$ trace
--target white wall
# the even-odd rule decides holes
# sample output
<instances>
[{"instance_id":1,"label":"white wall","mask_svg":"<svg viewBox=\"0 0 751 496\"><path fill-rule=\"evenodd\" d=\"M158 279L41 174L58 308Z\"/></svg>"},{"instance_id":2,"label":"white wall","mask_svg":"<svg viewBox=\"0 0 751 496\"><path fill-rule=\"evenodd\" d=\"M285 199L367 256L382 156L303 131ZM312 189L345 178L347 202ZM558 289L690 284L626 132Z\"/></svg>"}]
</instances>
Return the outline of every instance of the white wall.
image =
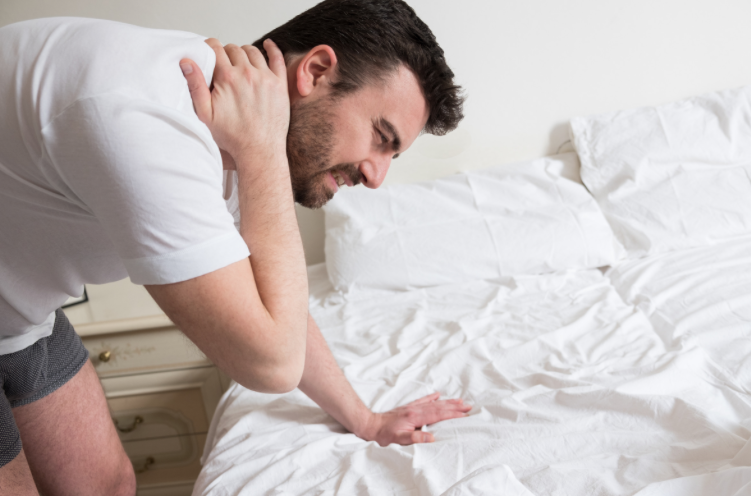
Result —
<instances>
[{"instance_id":1,"label":"white wall","mask_svg":"<svg viewBox=\"0 0 751 496\"><path fill-rule=\"evenodd\" d=\"M573 116L662 103L704 92L751 84L751 66L748 55L751 44L751 1L741 0L408 0L437 36L458 79L468 92L465 121L457 132L442 138L423 136L393 166L385 184L436 178L453 172L552 154L568 139L565 123ZM35 17L69 15L106 18L152 27L187 30L218 38L224 42L247 43L317 2L313 0L210 0L0 0L0 25ZM309 263L323 261L323 222L321 213L297 208Z\"/></svg>"}]
</instances>

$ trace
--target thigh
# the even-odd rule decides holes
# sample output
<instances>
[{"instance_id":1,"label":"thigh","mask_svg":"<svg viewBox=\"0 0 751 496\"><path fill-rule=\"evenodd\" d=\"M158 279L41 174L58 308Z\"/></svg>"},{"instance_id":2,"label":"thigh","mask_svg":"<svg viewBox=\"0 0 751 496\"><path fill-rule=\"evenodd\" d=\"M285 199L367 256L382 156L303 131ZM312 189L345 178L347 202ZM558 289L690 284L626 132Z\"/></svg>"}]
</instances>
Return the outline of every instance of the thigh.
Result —
<instances>
[{"instance_id":1,"label":"thigh","mask_svg":"<svg viewBox=\"0 0 751 496\"><path fill-rule=\"evenodd\" d=\"M74 377L54 392L36 401L13 409L13 413L20 432L24 451L36 483L42 495L135 495L135 478L132 467L122 447L110 416L103 391L91 362L87 361Z\"/></svg>"},{"instance_id":2,"label":"thigh","mask_svg":"<svg viewBox=\"0 0 751 496\"><path fill-rule=\"evenodd\" d=\"M11 461L0 468L0 495L27 496L39 496L33 479L23 450L21 450L19 454Z\"/></svg>"},{"instance_id":3,"label":"thigh","mask_svg":"<svg viewBox=\"0 0 751 496\"><path fill-rule=\"evenodd\" d=\"M16 426L10 403L5 395L2 380L2 373L0 373L0 495L38 496L32 476L23 451L21 447L20 434Z\"/></svg>"}]
</instances>

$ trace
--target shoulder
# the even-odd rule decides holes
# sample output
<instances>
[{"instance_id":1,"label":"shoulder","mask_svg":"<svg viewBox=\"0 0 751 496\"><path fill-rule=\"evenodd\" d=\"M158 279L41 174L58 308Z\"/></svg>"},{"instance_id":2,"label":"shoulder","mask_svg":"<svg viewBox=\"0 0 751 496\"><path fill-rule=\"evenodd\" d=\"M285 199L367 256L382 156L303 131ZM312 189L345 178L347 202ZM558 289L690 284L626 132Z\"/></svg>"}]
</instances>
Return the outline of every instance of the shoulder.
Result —
<instances>
[{"instance_id":1,"label":"shoulder","mask_svg":"<svg viewBox=\"0 0 751 496\"><path fill-rule=\"evenodd\" d=\"M29 78L29 84L40 84L35 93L40 95L38 110L43 125L76 100L114 93L126 94L135 99L149 101L157 105L180 110L193 109L186 104L187 85L179 68L181 58L192 58L209 76L213 71L214 53L204 42L205 36L181 31L153 29L107 20L76 18L49 18L29 21L15 25L12 36L23 44L22 73Z\"/></svg>"},{"instance_id":2,"label":"shoulder","mask_svg":"<svg viewBox=\"0 0 751 496\"><path fill-rule=\"evenodd\" d=\"M165 105L124 91L117 90L89 97L77 99L56 115L41 129L41 137L48 156L54 160L67 156L72 163L96 156L99 163L122 167L133 170L152 165L177 170L190 164L189 169L210 167L221 171L221 158L219 150L209 130L197 117L193 109Z\"/></svg>"}]
</instances>

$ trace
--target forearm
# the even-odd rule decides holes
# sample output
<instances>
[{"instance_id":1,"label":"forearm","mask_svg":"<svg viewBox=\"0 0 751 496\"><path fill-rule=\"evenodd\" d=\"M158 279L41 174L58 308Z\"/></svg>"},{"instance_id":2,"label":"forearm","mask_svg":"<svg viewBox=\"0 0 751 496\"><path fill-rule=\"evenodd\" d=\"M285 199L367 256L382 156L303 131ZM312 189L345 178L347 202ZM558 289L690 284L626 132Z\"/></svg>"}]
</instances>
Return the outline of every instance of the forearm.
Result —
<instances>
[{"instance_id":1,"label":"forearm","mask_svg":"<svg viewBox=\"0 0 751 496\"><path fill-rule=\"evenodd\" d=\"M218 40L209 39L205 42L213 49L216 56L211 92L198 65L186 58L180 61L198 119L207 126L219 148L232 158L238 174L241 221L241 233L251 252L250 258L180 283L151 286L147 289L168 315L207 356L231 377L252 390L280 393L294 389L299 383L304 367L307 311L307 280L302 246L295 216L286 150L290 110L286 68L281 50L269 39L264 42L268 61L256 47L223 46Z\"/></svg>"},{"instance_id":2,"label":"forearm","mask_svg":"<svg viewBox=\"0 0 751 496\"><path fill-rule=\"evenodd\" d=\"M362 402L350 384L337 364L317 325L311 316L308 316L307 338L305 366L299 389L314 401L339 422L348 430L363 438L367 437L367 429L373 414Z\"/></svg>"}]
</instances>

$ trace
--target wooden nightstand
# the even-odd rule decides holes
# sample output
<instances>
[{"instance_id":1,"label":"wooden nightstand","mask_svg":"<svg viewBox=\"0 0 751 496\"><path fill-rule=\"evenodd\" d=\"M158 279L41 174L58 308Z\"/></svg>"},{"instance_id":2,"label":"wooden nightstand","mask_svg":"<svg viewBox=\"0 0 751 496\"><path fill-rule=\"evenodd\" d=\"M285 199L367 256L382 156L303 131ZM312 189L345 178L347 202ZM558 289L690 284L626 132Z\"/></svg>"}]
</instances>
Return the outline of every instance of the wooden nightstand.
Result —
<instances>
[{"instance_id":1,"label":"wooden nightstand","mask_svg":"<svg viewBox=\"0 0 751 496\"><path fill-rule=\"evenodd\" d=\"M137 472L138 496L189 496L200 469L200 460L210 422L221 395L228 388L229 380L172 323L143 288L126 280L111 284L87 286L89 301L64 310L90 354L106 395L112 416L124 446Z\"/></svg>"}]
</instances>

